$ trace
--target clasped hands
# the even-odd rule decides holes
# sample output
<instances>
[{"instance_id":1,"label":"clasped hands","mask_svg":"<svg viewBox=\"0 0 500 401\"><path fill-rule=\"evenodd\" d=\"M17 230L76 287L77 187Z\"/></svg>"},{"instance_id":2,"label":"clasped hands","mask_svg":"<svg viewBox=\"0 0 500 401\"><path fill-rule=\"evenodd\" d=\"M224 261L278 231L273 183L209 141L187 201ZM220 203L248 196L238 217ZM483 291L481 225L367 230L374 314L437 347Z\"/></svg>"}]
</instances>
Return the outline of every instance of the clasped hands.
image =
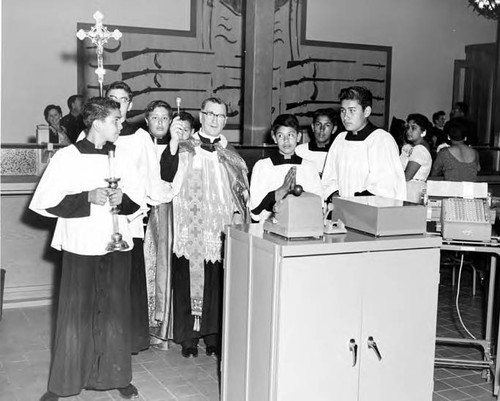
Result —
<instances>
[{"instance_id":1,"label":"clasped hands","mask_svg":"<svg viewBox=\"0 0 500 401\"><path fill-rule=\"evenodd\" d=\"M296 166L292 166L288 171L284 179L283 184L279 188L275 190L275 203L273 207L273 212L278 213L279 211L279 207L283 199L292 191L295 186L296 182Z\"/></svg>"},{"instance_id":2,"label":"clasped hands","mask_svg":"<svg viewBox=\"0 0 500 401\"><path fill-rule=\"evenodd\" d=\"M282 200L284 198L292 191L296 184L296 167L294 166L290 168L285 177L283 183L275 192L275 201L278 202Z\"/></svg>"},{"instance_id":3,"label":"clasped hands","mask_svg":"<svg viewBox=\"0 0 500 401\"><path fill-rule=\"evenodd\" d=\"M102 206L109 201L110 206L114 207L119 205L122 203L123 193L120 188L113 189L111 188L103 187L101 188L97 188L93 190L89 191L88 198L89 202L98 205Z\"/></svg>"}]
</instances>

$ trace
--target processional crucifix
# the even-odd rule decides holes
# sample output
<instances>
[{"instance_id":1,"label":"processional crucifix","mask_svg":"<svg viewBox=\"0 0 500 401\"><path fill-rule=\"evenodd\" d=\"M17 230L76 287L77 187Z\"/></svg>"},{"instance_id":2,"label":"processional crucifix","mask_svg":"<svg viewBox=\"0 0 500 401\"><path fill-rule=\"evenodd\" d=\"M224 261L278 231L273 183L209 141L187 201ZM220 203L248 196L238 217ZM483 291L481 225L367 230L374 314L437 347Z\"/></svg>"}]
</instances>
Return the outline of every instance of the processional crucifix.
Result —
<instances>
[{"instance_id":1,"label":"processional crucifix","mask_svg":"<svg viewBox=\"0 0 500 401\"><path fill-rule=\"evenodd\" d=\"M113 32L109 32L107 28L102 24L103 14L96 10L93 17L97 23L88 31L79 30L76 35L81 41L87 38L91 39L92 43L96 45L97 63L97 67L95 71L98 77L99 89L99 96L103 97L103 79L105 74L105 70L103 66L103 45L107 43L110 38L117 40L121 38L122 34L119 30L115 29ZM122 239L122 235L119 233L118 220L119 209L115 206L111 208L113 220L113 234L111 235L112 241L106 246L106 251L121 251L130 248L126 241ZM114 165L115 161L115 154L113 150L108 153L109 161L109 178L105 179L110 189L115 190L118 186L120 178L116 177Z\"/></svg>"},{"instance_id":2,"label":"processional crucifix","mask_svg":"<svg viewBox=\"0 0 500 401\"><path fill-rule=\"evenodd\" d=\"M103 65L103 45L107 43L110 38L117 40L121 39L122 33L116 29L112 32L109 32L107 28L102 24L103 16L102 12L96 11L93 16L96 22L96 23L89 31L79 30L76 35L81 40L87 38L91 39L92 43L96 45L97 63L97 67L95 71L98 77L99 89L99 96L103 97L103 80L105 72Z\"/></svg>"}]
</instances>

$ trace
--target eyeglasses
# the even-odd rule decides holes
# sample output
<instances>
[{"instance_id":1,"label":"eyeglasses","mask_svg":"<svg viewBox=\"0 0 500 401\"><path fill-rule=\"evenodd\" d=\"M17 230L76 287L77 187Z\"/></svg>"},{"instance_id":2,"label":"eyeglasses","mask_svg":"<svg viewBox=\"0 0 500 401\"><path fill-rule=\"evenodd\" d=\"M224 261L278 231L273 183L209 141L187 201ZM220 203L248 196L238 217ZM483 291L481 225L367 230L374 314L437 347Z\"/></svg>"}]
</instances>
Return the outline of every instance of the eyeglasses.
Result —
<instances>
[{"instance_id":1,"label":"eyeglasses","mask_svg":"<svg viewBox=\"0 0 500 401\"><path fill-rule=\"evenodd\" d=\"M131 100L127 97L123 97L119 98L115 96L111 95L109 98L115 101L123 104L131 102L129 101Z\"/></svg>"},{"instance_id":2,"label":"eyeglasses","mask_svg":"<svg viewBox=\"0 0 500 401\"><path fill-rule=\"evenodd\" d=\"M211 119L215 118L218 120L222 120L226 118L227 116L223 114L216 114L212 112L201 111L201 113L205 115L206 116Z\"/></svg>"}]
</instances>

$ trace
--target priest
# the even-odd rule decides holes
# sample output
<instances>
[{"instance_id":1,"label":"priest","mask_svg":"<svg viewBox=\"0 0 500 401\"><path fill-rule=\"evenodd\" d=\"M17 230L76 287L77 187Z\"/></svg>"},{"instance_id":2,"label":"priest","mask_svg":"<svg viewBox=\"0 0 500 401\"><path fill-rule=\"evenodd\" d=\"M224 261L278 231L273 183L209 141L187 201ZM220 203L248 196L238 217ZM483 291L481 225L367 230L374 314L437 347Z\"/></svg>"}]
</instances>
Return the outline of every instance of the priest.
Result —
<instances>
[{"instance_id":1,"label":"priest","mask_svg":"<svg viewBox=\"0 0 500 401\"><path fill-rule=\"evenodd\" d=\"M244 161L229 144L222 132L227 120L227 109L225 104L220 98L212 97L203 101L199 115L201 128L189 141L191 150L188 157L179 158L179 135L173 135L169 146L161 156L161 176L165 181L172 182L178 193L174 198L174 235L172 277L173 291L173 327L174 341L182 345L182 355L187 358L198 356L197 345L200 337L204 339L207 355L216 355L220 349L220 336L222 313L222 232L226 224L242 222L249 222L247 168ZM170 130L174 133L181 130L181 120L172 122Z\"/></svg>"}]
</instances>

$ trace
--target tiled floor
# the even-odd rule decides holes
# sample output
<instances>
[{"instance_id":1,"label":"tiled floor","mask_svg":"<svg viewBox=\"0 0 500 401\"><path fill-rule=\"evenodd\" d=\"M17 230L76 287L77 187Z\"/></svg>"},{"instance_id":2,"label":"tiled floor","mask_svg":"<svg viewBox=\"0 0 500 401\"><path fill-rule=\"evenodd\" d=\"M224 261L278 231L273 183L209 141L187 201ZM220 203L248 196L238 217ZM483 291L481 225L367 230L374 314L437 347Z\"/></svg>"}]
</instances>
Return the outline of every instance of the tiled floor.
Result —
<instances>
[{"instance_id":1,"label":"tiled floor","mask_svg":"<svg viewBox=\"0 0 500 401\"><path fill-rule=\"evenodd\" d=\"M0 323L0 401L37 401L45 391L50 360L49 346L50 340L51 311L49 307L38 307L34 308L4 310L3 319ZM181 357L179 347L175 345L167 352L151 349L133 357L133 383L139 388L141 400L154 401L168 401L172 400L195 401L219 400L218 362L215 358L205 356L202 351L198 358L188 360ZM476 370L449 368L435 368L435 389L433 401L485 400L497 400L492 395L492 384L481 377L481 372ZM455 291L451 286L451 277L448 269L442 271L440 290L437 336L450 337L466 336L460 327L455 308ZM459 304L464 322L470 331L478 337L483 331L484 288L478 283L478 294L473 298L471 291L471 272L467 269L464 274ZM480 352L473 348L458 346L448 346L438 345L436 351L436 356L450 358L473 359L481 358ZM104 392L83 391L79 396L64 399L69 401L82 400L120 400L119 393L115 390Z\"/></svg>"},{"instance_id":2,"label":"tiled floor","mask_svg":"<svg viewBox=\"0 0 500 401\"><path fill-rule=\"evenodd\" d=\"M49 351L51 314L49 307L35 307L33 308L4 310L3 318L0 324L0 401L37 401L46 390L50 357ZM180 347L174 345L167 351L161 351L152 348L133 357L133 382L139 390L140 400L155 401L219 401L218 361L213 357L207 357L200 346L199 358L185 359L180 354ZM84 400L121 400L119 393L115 390L106 392L84 391L78 396L62 398L69 401Z\"/></svg>"},{"instance_id":3,"label":"tiled floor","mask_svg":"<svg viewBox=\"0 0 500 401\"><path fill-rule=\"evenodd\" d=\"M433 401L484 400L497 400L492 394L492 381L487 382L481 376L481 370L473 370L461 368L448 368L436 367L434 375L434 394ZM460 286L459 307L463 322L469 331L477 338L484 336L484 323L486 312L485 294L487 289L484 284L488 282L488 276L481 271L484 280L478 279L476 296L472 296L472 271L470 267L464 267ZM470 338L461 325L456 309L456 303L457 287L452 288L451 268L442 268L441 273L439 299L437 333L438 337ZM475 347L442 345L438 344L436 348L436 356L442 358L469 360L482 360L482 354L480 350Z\"/></svg>"}]
</instances>

